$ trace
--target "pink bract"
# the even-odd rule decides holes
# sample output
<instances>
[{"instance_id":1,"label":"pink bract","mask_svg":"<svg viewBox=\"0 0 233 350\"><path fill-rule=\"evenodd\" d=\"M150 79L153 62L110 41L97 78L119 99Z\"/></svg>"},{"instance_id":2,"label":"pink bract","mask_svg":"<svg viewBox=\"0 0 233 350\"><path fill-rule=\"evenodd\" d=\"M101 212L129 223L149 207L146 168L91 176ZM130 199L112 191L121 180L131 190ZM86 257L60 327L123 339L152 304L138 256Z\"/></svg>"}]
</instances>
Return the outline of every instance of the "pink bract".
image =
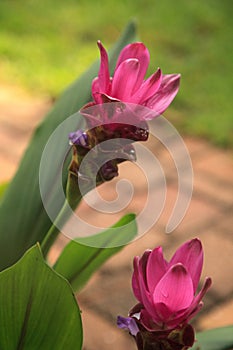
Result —
<instances>
[{"instance_id":1,"label":"pink bract","mask_svg":"<svg viewBox=\"0 0 233 350\"><path fill-rule=\"evenodd\" d=\"M110 76L109 69L108 54L99 40L98 42L98 46L100 50L101 61L98 76L93 80L92 87L92 94L96 104L100 104L111 101L119 101L127 103L138 104L149 108L157 112L153 115L156 116L163 113L170 104L178 92L180 79L180 74L175 74L163 75L159 67L155 73L145 80L145 76L150 60L149 51L143 43L138 42L127 45L121 52L118 58L115 71L112 78Z\"/></svg>"},{"instance_id":2,"label":"pink bract","mask_svg":"<svg viewBox=\"0 0 233 350\"><path fill-rule=\"evenodd\" d=\"M131 312L131 316L134 314L135 310L140 311L140 322L149 330L170 329L181 326L189 321L201 308L203 304L201 300L211 285L211 278L206 278L203 286L199 293L195 296L203 265L203 251L201 243L199 239L194 239L185 243L178 249L169 262L166 261L163 256L162 248L158 247L153 250L147 250L141 258L135 256L134 263L134 271L132 279L132 285L134 293L140 304L135 307Z\"/></svg>"}]
</instances>

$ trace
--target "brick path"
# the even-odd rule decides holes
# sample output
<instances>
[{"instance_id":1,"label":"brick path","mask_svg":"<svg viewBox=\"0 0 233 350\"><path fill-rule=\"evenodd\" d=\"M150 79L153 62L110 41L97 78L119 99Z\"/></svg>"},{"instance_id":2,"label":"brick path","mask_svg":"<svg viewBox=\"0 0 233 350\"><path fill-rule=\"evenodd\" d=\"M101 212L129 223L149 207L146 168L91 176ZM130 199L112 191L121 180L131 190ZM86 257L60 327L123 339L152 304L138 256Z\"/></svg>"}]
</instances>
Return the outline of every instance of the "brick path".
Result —
<instances>
[{"instance_id":1,"label":"brick path","mask_svg":"<svg viewBox=\"0 0 233 350\"><path fill-rule=\"evenodd\" d=\"M192 201L185 217L174 233L167 235L163 231L175 202L177 190L177 179L175 167L166 150L156 141L150 142L149 146L160 162L166 175L167 183L167 197L164 211L157 223L148 233L125 248L120 253L109 260L91 279L88 284L78 297L79 303L83 312L83 318L85 338L85 350L106 349L118 350L128 348L134 350L134 346L129 336L115 327L115 319L118 314L126 315L129 308L135 303L130 286L130 280L132 268L132 257L143 252L147 248L152 248L157 245L163 245L165 254L168 258L173 253L176 247L186 240L196 236L202 239L205 252L205 261L203 277L207 275L213 278L213 286L205 299L205 308L196 319L194 323L197 329L205 329L233 323L233 281L232 277L233 263L233 237L232 233L233 219L232 215L233 203L233 152L218 149L207 142L196 138L184 138L192 159L195 179ZM0 88L0 162L1 166L0 181L9 180L13 175L35 126L49 108L49 102L27 96L17 89ZM131 165L126 163L121 165L120 171L123 178L126 174L135 185L133 205L130 209L139 212L142 208L146 200L145 181L141 172ZM106 226L116 221L120 215L112 216L100 214L92 210L91 214L85 202L79 209L80 215L96 224L101 226L104 221ZM101 186L100 191L105 199L112 199L117 195L109 191L114 187L112 183ZM59 243L66 241L62 236ZM55 249L52 259L57 254Z\"/></svg>"}]
</instances>

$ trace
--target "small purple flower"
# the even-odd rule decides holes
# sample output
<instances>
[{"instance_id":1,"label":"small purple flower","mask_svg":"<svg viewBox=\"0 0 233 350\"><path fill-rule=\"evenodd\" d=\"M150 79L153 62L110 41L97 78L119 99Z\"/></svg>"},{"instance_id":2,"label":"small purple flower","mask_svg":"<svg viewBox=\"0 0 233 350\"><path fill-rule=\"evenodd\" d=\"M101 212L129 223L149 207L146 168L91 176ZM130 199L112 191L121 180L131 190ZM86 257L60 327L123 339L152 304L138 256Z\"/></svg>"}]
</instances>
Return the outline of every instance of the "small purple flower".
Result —
<instances>
[{"instance_id":1,"label":"small purple flower","mask_svg":"<svg viewBox=\"0 0 233 350\"><path fill-rule=\"evenodd\" d=\"M84 147L87 147L88 145L88 138L86 132L84 132L84 130L79 129L81 130L78 130L69 134L69 140L71 145L76 145Z\"/></svg>"},{"instance_id":2,"label":"small purple flower","mask_svg":"<svg viewBox=\"0 0 233 350\"><path fill-rule=\"evenodd\" d=\"M130 317L126 317L118 316L117 320L117 324L119 328L124 329L129 331L132 336L136 336L139 331L139 329L136 322L134 318Z\"/></svg>"}]
</instances>

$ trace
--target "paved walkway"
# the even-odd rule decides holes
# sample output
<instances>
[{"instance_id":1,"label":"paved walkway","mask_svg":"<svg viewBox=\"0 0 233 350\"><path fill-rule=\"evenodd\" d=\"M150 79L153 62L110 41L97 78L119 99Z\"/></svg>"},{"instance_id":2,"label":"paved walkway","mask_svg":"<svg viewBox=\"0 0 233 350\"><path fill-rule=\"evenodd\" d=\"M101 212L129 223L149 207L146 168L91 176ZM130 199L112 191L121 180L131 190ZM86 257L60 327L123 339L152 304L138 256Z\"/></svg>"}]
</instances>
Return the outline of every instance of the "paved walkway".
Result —
<instances>
[{"instance_id":1,"label":"paved walkway","mask_svg":"<svg viewBox=\"0 0 233 350\"><path fill-rule=\"evenodd\" d=\"M115 321L118 314L127 315L127 311L136 302L131 293L130 281L132 269L132 257L141 253L147 248L152 248L161 244L168 259L177 247L183 242L193 237L199 237L203 243L205 254L203 277L207 275L213 277L213 285L205 300L205 307L194 322L197 329L204 329L231 324L233 323L233 280L232 276L233 264L233 236L232 232L233 222L233 152L218 149L207 142L196 138L184 138L192 159L194 174L194 190L190 206L182 222L172 234L166 235L164 231L167 221L176 200L177 188L177 178L175 166L167 151L155 140L149 143L149 147L159 160L165 173L167 182L167 196L164 210L158 221L148 233L125 248L110 260L96 273L82 292L77 297L82 310L85 338L84 350L109 349L116 350L134 347L129 336L116 328ZM0 181L8 180L13 176L25 148L35 127L49 107L49 103L35 98L30 98L16 89L6 89L0 87ZM129 177L135 187L133 203L129 210L140 212L147 198L146 189L146 183L141 171L125 163L120 166L121 175ZM93 210L91 214L85 202L79 209L80 215L94 223L101 226L104 221L106 226L116 221L118 216L100 214ZM116 197L112 183L103 186L100 190L105 199L112 199ZM57 254L55 249L53 257ZM61 237L60 242L65 240Z\"/></svg>"}]
</instances>

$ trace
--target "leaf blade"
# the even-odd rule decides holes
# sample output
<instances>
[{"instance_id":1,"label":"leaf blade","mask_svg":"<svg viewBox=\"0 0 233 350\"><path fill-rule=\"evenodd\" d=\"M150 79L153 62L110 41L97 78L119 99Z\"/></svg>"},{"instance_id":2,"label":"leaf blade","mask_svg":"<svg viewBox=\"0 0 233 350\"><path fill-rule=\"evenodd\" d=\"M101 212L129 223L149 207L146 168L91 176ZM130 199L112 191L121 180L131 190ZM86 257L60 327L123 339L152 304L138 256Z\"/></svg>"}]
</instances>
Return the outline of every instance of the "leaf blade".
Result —
<instances>
[{"instance_id":1,"label":"leaf blade","mask_svg":"<svg viewBox=\"0 0 233 350\"><path fill-rule=\"evenodd\" d=\"M49 267L45 262L43 258L38 245L36 245L26 252L22 259L11 267L0 273L0 301L1 305L0 312L0 348L9 350L22 349L26 350L35 349L53 349L61 350L65 348L72 349L81 349L82 345L82 328L80 312L72 290L68 282Z\"/></svg>"},{"instance_id":2,"label":"leaf blade","mask_svg":"<svg viewBox=\"0 0 233 350\"><path fill-rule=\"evenodd\" d=\"M233 347L233 326L227 326L229 327L225 327L213 329L197 333L197 341L194 345L190 350L231 350Z\"/></svg>"},{"instance_id":3,"label":"leaf blade","mask_svg":"<svg viewBox=\"0 0 233 350\"><path fill-rule=\"evenodd\" d=\"M129 214L125 216L113 226L115 232L114 233L109 229L95 236L99 244L102 240L103 246L108 238L108 243L111 244L111 248L107 248L95 247L86 245L91 241L87 238L80 239L77 241L72 241L66 246L54 266L54 268L58 273L62 275L70 282L72 287L75 291L80 290L96 270L113 255L119 252L124 247L118 244L122 243L122 239L126 241L130 241L137 235L137 228L134 214Z\"/></svg>"}]
</instances>

